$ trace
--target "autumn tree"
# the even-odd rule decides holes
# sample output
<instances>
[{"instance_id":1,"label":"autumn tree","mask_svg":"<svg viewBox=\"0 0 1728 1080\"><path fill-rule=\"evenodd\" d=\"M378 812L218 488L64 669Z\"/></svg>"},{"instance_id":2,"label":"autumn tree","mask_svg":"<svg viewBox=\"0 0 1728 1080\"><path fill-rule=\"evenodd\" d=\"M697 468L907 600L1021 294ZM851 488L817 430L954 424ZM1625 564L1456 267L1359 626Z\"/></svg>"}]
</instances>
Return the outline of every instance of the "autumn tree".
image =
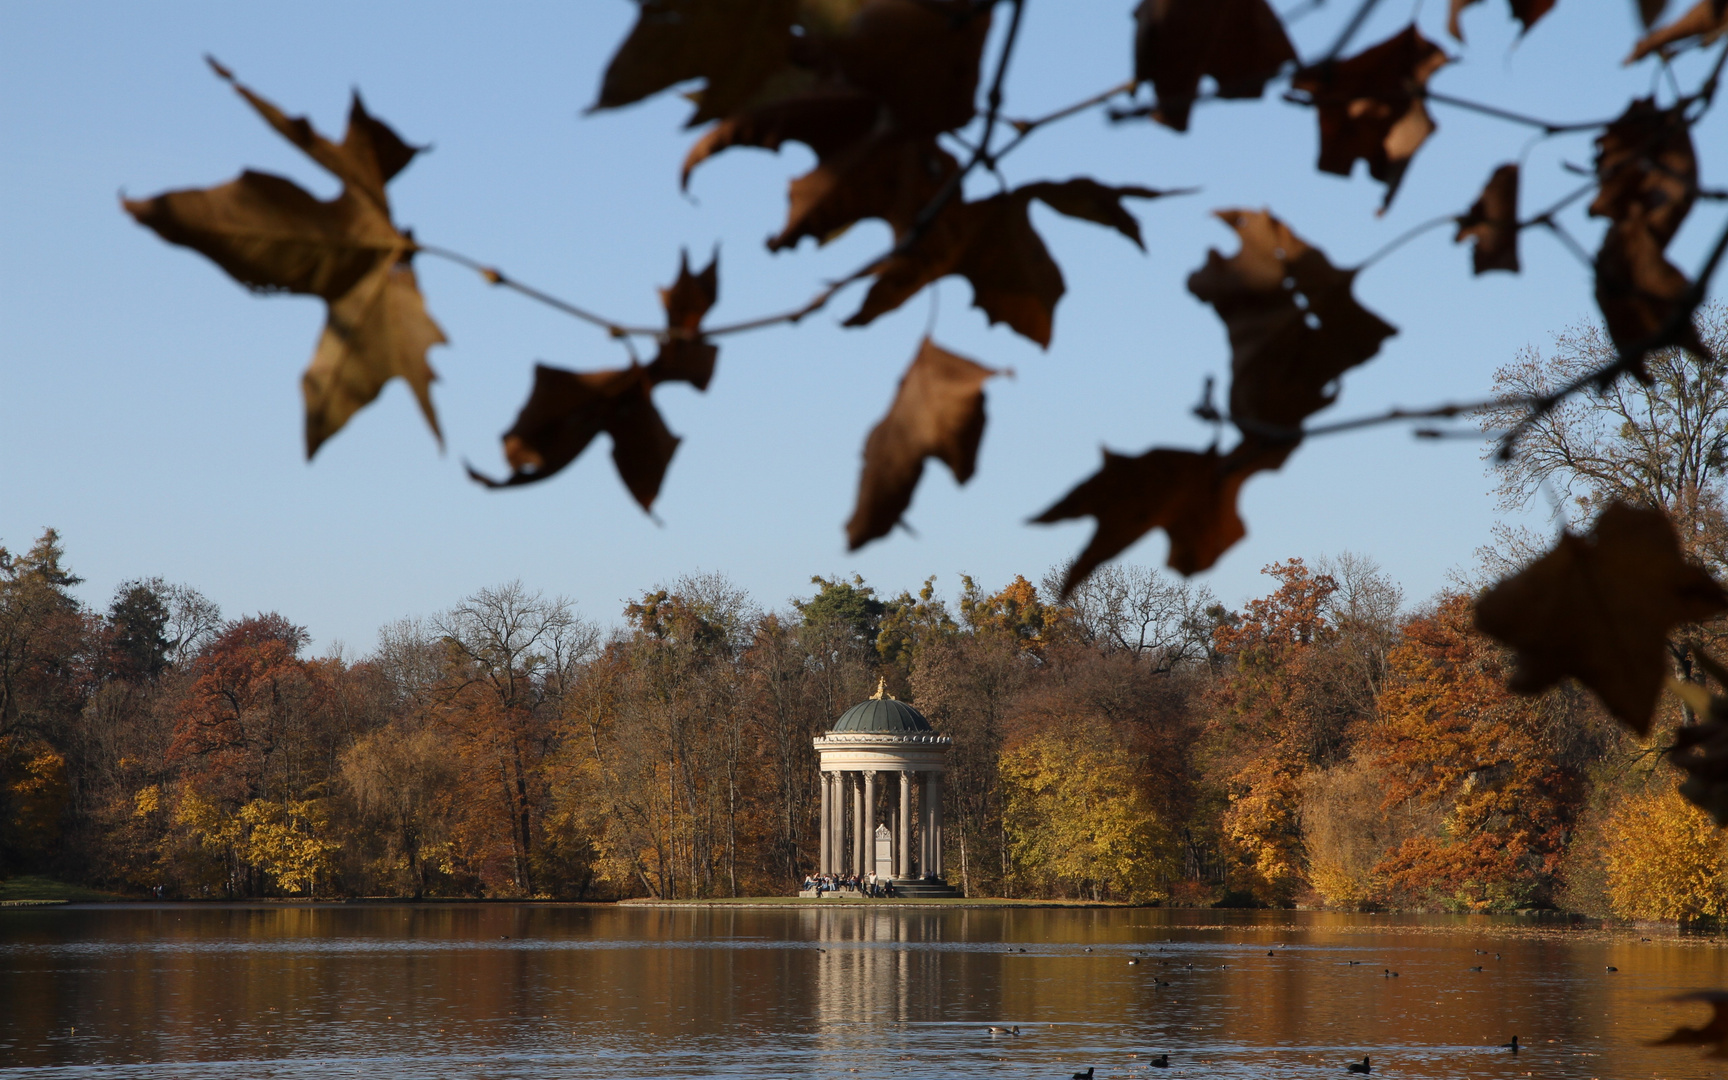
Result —
<instances>
[{"instance_id":1,"label":"autumn tree","mask_svg":"<svg viewBox=\"0 0 1728 1080\"><path fill-rule=\"evenodd\" d=\"M1394 894L1438 901L1469 911L1551 905L1570 830L1582 805L1586 767L1603 751L1609 733L1576 693L1556 692L1533 699L1506 690L1507 652L1473 628L1470 598L1454 593L1406 625L1389 657L1388 682L1380 700L1381 721L1372 735L1372 754L1385 779L1382 806L1416 803L1438 811L1439 830L1407 838L1376 867Z\"/></svg>"}]
</instances>

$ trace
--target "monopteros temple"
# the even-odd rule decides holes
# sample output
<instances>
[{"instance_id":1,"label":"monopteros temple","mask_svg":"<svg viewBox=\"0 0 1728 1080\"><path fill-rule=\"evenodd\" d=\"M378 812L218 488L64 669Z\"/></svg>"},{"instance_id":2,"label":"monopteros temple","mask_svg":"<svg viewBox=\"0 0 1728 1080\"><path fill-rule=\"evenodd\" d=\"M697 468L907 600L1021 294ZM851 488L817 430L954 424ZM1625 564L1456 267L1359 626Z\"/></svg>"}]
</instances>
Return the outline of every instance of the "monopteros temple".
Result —
<instances>
[{"instance_id":1,"label":"monopteros temple","mask_svg":"<svg viewBox=\"0 0 1728 1080\"><path fill-rule=\"evenodd\" d=\"M873 871L879 881L892 881L897 895L910 897L959 896L943 879L943 778L951 738L935 732L921 712L885 693L880 685L875 696L848 709L828 732L814 740L820 763L821 795L819 873L866 877Z\"/></svg>"}]
</instances>

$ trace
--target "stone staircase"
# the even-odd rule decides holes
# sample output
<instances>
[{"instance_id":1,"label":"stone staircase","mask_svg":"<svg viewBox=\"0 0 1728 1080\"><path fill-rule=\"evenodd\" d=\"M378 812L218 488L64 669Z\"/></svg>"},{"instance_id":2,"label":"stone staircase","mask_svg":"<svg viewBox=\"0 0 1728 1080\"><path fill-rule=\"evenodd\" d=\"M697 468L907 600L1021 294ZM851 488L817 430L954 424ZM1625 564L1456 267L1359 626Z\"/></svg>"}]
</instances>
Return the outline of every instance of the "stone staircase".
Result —
<instances>
[{"instance_id":1,"label":"stone staircase","mask_svg":"<svg viewBox=\"0 0 1728 1080\"><path fill-rule=\"evenodd\" d=\"M963 893L940 878L916 878L914 879L895 879L893 883L895 898L914 899L941 898L960 898Z\"/></svg>"}]
</instances>

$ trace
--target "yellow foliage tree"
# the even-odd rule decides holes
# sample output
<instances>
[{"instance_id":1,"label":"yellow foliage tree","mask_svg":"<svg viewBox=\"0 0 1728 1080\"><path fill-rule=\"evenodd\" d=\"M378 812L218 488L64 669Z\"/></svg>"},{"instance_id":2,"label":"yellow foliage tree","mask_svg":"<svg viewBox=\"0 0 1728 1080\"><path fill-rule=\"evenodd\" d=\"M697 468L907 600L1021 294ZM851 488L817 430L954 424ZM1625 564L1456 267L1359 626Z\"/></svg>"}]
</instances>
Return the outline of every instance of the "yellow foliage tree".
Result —
<instances>
[{"instance_id":1,"label":"yellow foliage tree","mask_svg":"<svg viewBox=\"0 0 1728 1080\"><path fill-rule=\"evenodd\" d=\"M1728 915L1728 846L1708 815L1686 802L1669 784L1663 784L1621 801L1608 823L1607 890L1613 913L1627 919L1684 920Z\"/></svg>"},{"instance_id":2,"label":"yellow foliage tree","mask_svg":"<svg viewBox=\"0 0 1728 1080\"><path fill-rule=\"evenodd\" d=\"M1168 895L1164 884L1176 871L1171 834L1154 813L1121 748L1105 739L1078 742L1069 733L1043 732L1005 752L1000 761L1003 796L1003 818L1014 876L1038 892L1083 892L1094 898L1148 901Z\"/></svg>"}]
</instances>

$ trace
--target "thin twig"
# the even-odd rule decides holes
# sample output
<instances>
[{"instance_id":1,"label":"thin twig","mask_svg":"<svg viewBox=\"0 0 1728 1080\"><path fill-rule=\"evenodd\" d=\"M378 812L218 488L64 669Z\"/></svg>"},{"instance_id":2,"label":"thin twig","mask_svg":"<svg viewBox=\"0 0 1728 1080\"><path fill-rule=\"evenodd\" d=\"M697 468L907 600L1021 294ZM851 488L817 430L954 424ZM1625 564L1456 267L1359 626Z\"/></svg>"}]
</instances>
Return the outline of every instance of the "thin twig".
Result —
<instances>
[{"instance_id":1,"label":"thin twig","mask_svg":"<svg viewBox=\"0 0 1728 1080\"><path fill-rule=\"evenodd\" d=\"M1358 272L1371 266L1412 240L1438 227L1460 221L1460 214L1446 214L1431 219L1413 227L1396 237L1371 254L1355 268Z\"/></svg>"},{"instance_id":2,"label":"thin twig","mask_svg":"<svg viewBox=\"0 0 1728 1080\"><path fill-rule=\"evenodd\" d=\"M1138 84L1136 80L1131 79L1075 103L1040 117L1029 120L1007 120L1008 125L1015 129L1016 135L999 151L992 155L992 161L998 160L1011 152L1033 132L1040 128L1104 103L1123 93L1131 93Z\"/></svg>"},{"instance_id":3,"label":"thin twig","mask_svg":"<svg viewBox=\"0 0 1728 1080\"><path fill-rule=\"evenodd\" d=\"M1467 99L1424 88L1421 95L1428 100L1539 129L1550 135L1602 128L1613 121L1602 121L1558 123L1541 119L1496 106Z\"/></svg>"},{"instance_id":4,"label":"thin twig","mask_svg":"<svg viewBox=\"0 0 1728 1080\"><path fill-rule=\"evenodd\" d=\"M1338 58L1347 47L1379 2L1379 0L1363 0L1348 21L1338 37L1318 63L1326 63Z\"/></svg>"},{"instance_id":5,"label":"thin twig","mask_svg":"<svg viewBox=\"0 0 1728 1080\"><path fill-rule=\"evenodd\" d=\"M652 328L627 326L510 278L498 269L452 250L432 245L416 244L414 251L451 261L480 273L489 283L511 289L581 320L603 328L613 337L623 337L629 335L659 335L662 331Z\"/></svg>"}]
</instances>

